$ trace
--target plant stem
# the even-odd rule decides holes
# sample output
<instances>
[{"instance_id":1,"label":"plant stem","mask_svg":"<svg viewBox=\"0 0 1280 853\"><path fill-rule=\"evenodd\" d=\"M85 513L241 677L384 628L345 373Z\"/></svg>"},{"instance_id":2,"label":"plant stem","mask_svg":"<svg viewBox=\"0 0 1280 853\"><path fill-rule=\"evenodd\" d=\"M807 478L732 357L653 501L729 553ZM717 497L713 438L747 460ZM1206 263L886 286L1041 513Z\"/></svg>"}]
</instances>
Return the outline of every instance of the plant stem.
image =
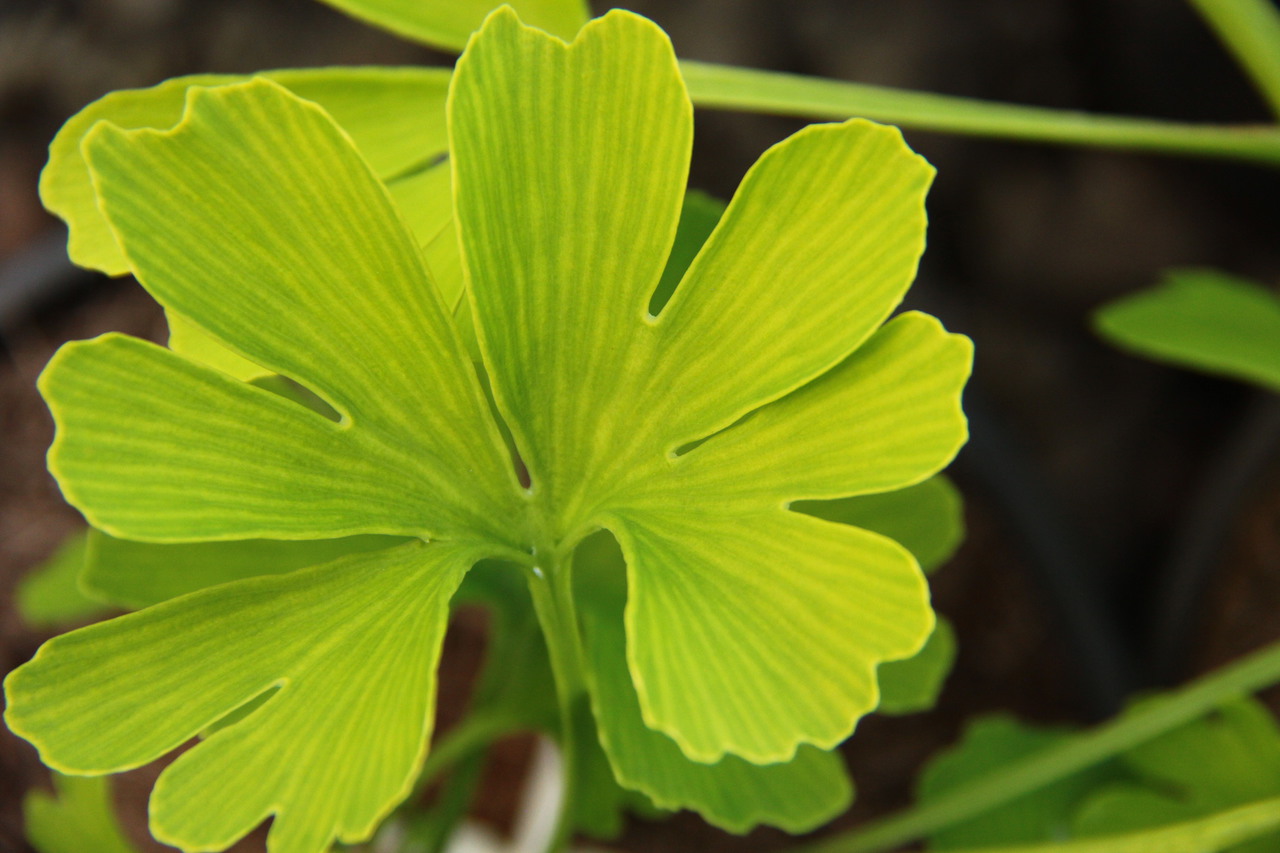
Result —
<instances>
[{"instance_id":1,"label":"plant stem","mask_svg":"<svg viewBox=\"0 0 1280 853\"><path fill-rule=\"evenodd\" d=\"M692 100L697 106L823 119L842 119L858 116L916 129L1003 138L1241 160L1280 168L1280 127L1265 125L1235 126L1196 125L1161 120L1102 115L1002 103L784 73L681 60L681 68ZM1243 0L1197 0L1204 5L1225 5Z\"/></svg>"},{"instance_id":2,"label":"plant stem","mask_svg":"<svg viewBox=\"0 0 1280 853\"><path fill-rule=\"evenodd\" d=\"M586 691L583 681L583 657L579 627L572 591L572 550L566 555L553 549L537 552L538 560L529 572L529 581L534 607L546 641L555 681L561 726L560 746L563 771L563 793L556 828L548 848L548 853L557 853L566 849L573 831L573 799L578 771L577 717L579 704Z\"/></svg>"},{"instance_id":3,"label":"plant stem","mask_svg":"<svg viewBox=\"0 0 1280 853\"><path fill-rule=\"evenodd\" d=\"M1225 47L1232 53L1271 107L1273 113L1280 117L1280 11L1272 0L1188 0L1211 27Z\"/></svg>"},{"instance_id":4,"label":"plant stem","mask_svg":"<svg viewBox=\"0 0 1280 853\"><path fill-rule=\"evenodd\" d=\"M443 736L431 748L415 786L415 791L419 791L456 763L486 747L495 740L518 729L516 725L500 713L479 711L470 715Z\"/></svg>"},{"instance_id":5,"label":"plant stem","mask_svg":"<svg viewBox=\"0 0 1280 853\"><path fill-rule=\"evenodd\" d=\"M919 839L948 826L964 821L1093 765L1194 720L1229 700L1280 682L1280 643L1275 643L1179 689L1159 697L1067 741L1000 768L945 793L926 804L913 807L849 833L793 849L792 853L879 853Z\"/></svg>"}]
</instances>

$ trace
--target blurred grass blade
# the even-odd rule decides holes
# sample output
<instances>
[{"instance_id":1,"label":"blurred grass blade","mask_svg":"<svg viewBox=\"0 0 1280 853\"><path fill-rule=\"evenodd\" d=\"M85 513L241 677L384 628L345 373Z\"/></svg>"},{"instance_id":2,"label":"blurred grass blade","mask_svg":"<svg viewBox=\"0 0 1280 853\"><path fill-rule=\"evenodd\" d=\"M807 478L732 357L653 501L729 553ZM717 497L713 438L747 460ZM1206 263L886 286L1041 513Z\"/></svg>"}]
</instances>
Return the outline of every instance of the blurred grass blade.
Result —
<instances>
[{"instance_id":1,"label":"blurred grass blade","mask_svg":"<svg viewBox=\"0 0 1280 853\"><path fill-rule=\"evenodd\" d=\"M696 106L822 119L842 119L855 116L896 124L904 128L1011 139L1240 160L1276 167L1280 166L1280 129L1265 125L1249 126L1194 125L1155 119L1100 115L958 97L799 75L684 60L680 65L692 99Z\"/></svg>"},{"instance_id":2,"label":"blurred grass blade","mask_svg":"<svg viewBox=\"0 0 1280 853\"><path fill-rule=\"evenodd\" d=\"M1189 0L1216 33L1218 37L1248 74L1275 114L1280 115L1280 11L1273 0Z\"/></svg>"},{"instance_id":3,"label":"blurred grass blade","mask_svg":"<svg viewBox=\"0 0 1280 853\"><path fill-rule=\"evenodd\" d=\"M1157 829L1063 843L1052 843L968 849L962 853L1217 853L1280 827L1280 798L1273 798L1216 813L1210 817L1175 824Z\"/></svg>"},{"instance_id":4,"label":"blurred grass blade","mask_svg":"<svg viewBox=\"0 0 1280 853\"><path fill-rule=\"evenodd\" d=\"M868 824L858 830L795 849L793 853L875 853L890 850L980 814L1107 759L1187 723L1240 696L1280 682L1280 643L1275 643L1180 688L1144 703L1140 708L1094 728L1056 746L1050 747L957 787L928 804L914 807Z\"/></svg>"}]
</instances>

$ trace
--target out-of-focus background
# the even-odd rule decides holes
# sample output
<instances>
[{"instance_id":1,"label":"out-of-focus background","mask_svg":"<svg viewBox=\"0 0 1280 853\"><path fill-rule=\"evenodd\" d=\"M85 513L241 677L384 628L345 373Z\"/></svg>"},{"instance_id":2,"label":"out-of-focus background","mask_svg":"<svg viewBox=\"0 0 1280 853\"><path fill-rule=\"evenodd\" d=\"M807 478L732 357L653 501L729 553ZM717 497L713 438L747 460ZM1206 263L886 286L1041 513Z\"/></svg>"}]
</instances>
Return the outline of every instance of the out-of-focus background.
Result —
<instances>
[{"instance_id":1,"label":"out-of-focus background","mask_svg":"<svg viewBox=\"0 0 1280 853\"><path fill-rule=\"evenodd\" d=\"M1114 710L1123 692L1189 677L1280 635L1280 414L1261 391L1148 363L1113 350L1089 332L1090 311L1112 298L1150 285L1169 266L1214 266L1274 285L1280 278L1280 173L1254 167L906 132L909 141L938 167L926 260L911 301L976 339L978 371L968 399L975 439L952 471L967 500L968 541L934 581L937 608L955 621L960 641L959 661L936 710L916 717L866 720L846 749L860 795L845 825L908 802L914 773L972 714L1004 708L1039 721L1088 721ZM25 661L45 637L23 625L11 606L14 584L81 524L43 468L52 428L33 382L60 343L113 330L163 340L162 314L135 283L77 272L65 261L63 228L41 209L35 188L48 141L67 116L109 90L148 85L178 74L338 64L449 63L451 57L415 47L306 0L0 0L0 604L0 672ZM663 24L684 57L1039 105L1200 121L1267 121L1264 105L1185 3L1172 0L634 0L630 7ZM787 119L699 111L692 184L726 198L759 152L803 124ZM684 815L660 825L633 820L618 849L765 850L786 838L765 830L737 840ZM46 780L31 748L0 729L0 851L22 851L20 804L23 791ZM442 729L457 717L483 644L483 620L464 614L447 644L441 703ZM506 743L489 769L479 812L498 827L508 826L530 743ZM123 775L115 790L131 832L140 839L153 767ZM258 837L235 849L262 850Z\"/></svg>"}]
</instances>

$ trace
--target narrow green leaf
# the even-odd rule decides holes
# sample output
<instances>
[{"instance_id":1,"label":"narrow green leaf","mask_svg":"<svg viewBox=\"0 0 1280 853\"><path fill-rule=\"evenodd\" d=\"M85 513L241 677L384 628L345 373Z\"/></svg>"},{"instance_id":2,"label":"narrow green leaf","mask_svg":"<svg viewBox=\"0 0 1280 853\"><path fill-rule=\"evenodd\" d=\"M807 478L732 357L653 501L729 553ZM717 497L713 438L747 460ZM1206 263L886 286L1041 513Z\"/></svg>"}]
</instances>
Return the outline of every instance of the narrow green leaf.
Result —
<instances>
[{"instance_id":1,"label":"narrow green leaf","mask_svg":"<svg viewBox=\"0 0 1280 853\"><path fill-rule=\"evenodd\" d=\"M954 629L948 620L938 616L936 627L923 648L911 658L883 663L876 672L881 695L877 711L882 714L897 715L916 713L930 709L935 705L955 660L956 652L956 639Z\"/></svg>"},{"instance_id":2,"label":"narrow green leaf","mask_svg":"<svg viewBox=\"0 0 1280 853\"><path fill-rule=\"evenodd\" d=\"M963 503L958 490L945 476L937 475L914 486L889 492L830 501L799 501L792 503L791 509L829 520L871 530L895 540L911 551L926 573L934 571L949 559L964 538Z\"/></svg>"},{"instance_id":3,"label":"narrow green leaf","mask_svg":"<svg viewBox=\"0 0 1280 853\"><path fill-rule=\"evenodd\" d=\"M1225 46L1232 52L1268 102L1274 114L1280 117L1280 11L1272 0L1191 0L1191 4L1214 30Z\"/></svg>"},{"instance_id":4,"label":"narrow green leaf","mask_svg":"<svg viewBox=\"0 0 1280 853\"><path fill-rule=\"evenodd\" d=\"M1280 166L1280 129L1264 124L1240 125L1189 124L1141 117L1114 116L999 102L788 73L683 60L680 67L694 103L703 108L735 110L800 117L812 120L839 120L858 116L911 129L1019 140L1239 160L1273 168Z\"/></svg>"},{"instance_id":5,"label":"narrow green leaf","mask_svg":"<svg viewBox=\"0 0 1280 853\"><path fill-rule=\"evenodd\" d=\"M83 580L85 587L97 597L126 608L139 609L211 586L263 575L283 574L348 555L386 549L404 540L379 536L358 536L332 540L293 541L259 540L173 544L145 543L119 539L95 530L89 533Z\"/></svg>"},{"instance_id":6,"label":"narrow green leaf","mask_svg":"<svg viewBox=\"0 0 1280 853\"><path fill-rule=\"evenodd\" d=\"M1156 853L1218 853L1267 833L1275 832L1280 825L1280 798L1274 798L1219 812L1207 817L1150 830L1063 843L1004 846L996 848L967 849L965 853Z\"/></svg>"},{"instance_id":7,"label":"narrow green leaf","mask_svg":"<svg viewBox=\"0 0 1280 853\"><path fill-rule=\"evenodd\" d=\"M930 836L930 849L945 850L1046 841L1061 841L1072 837L1072 820L1076 809L1088 794L1099 786L1124 777L1122 769L1114 762L1099 764L1010 800L999 807L968 820L957 822ZM926 804L974 780L1017 761L1070 742L1075 732L1065 727L1031 727L1003 714L977 718L968 725L960 743L932 759L920 776L917 795L921 804Z\"/></svg>"},{"instance_id":8,"label":"narrow green leaf","mask_svg":"<svg viewBox=\"0 0 1280 853\"><path fill-rule=\"evenodd\" d=\"M16 606L24 621L35 627L51 627L76 622L101 613L108 609L101 601L87 595L81 587L81 575L86 566L87 542L85 533L77 533L68 538L48 560L23 579L16 592Z\"/></svg>"},{"instance_id":9,"label":"narrow green leaf","mask_svg":"<svg viewBox=\"0 0 1280 853\"><path fill-rule=\"evenodd\" d=\"M1280 682L1280 644L1272 644L1189 684L1143 702L1114 719L959 784L928 803L918 805L855 830L796 849L798 853L882 853L973 818L1107 761L1115 756L1191 722L1202 715L1249 693Z\"/></svg>"},{"instance_id":10,"label":"narrow green leaf","mask_svg":"<svg viewBox=\"0 0 1280 853\"><path fill-rule=\"evenodd\" d=\"M189 750L161 774L151 801L152 827L158 839L189 849L222 850L273 813L270 844L273 853L320 853L335 839L353 843L368 838L379 820L409 791L429 740L435 691L435 667L447 619L449 600L477 553L443 543L411 543L386 551L356 555L287 575L256 578L213 588L55 638L5 680L8 727L37 745L46 764L63 772L93 775L133 768L159 757L267 689L280 688L260 709Z\"/></svg>"},{"instance_id":11,"label":"narrow green leaf","mask_svg":"<svg viewBox=\"0 0 1280 853\"><path fill-rule=\"evenodd\" d=\"M711 823L740 834L763 822L800 833L821 825L845 809L852 799L852 786L841 760L834 754L805 745L791 762L759 766L731 754L712 764L696 763L687 758L674 740L645 726L636 692L628 673L622 617L625 588L612 595L598 593L584 598L583 614L592 699L601 741L621 785L641 791L662 809L694 809ZM617 582L617 571L610 573Z\"/></svg>"},{"instance_id":12,"label":"narrow green leaf","mask_svg":"<svg viewBox=\"0 0 1280 853\"><path fill-rule=\"evenodd\" d=\"M137 853L136 849L123 834L112 808L109 784L106 779L66 776L54 772L53 780L57 796L53 797L39 790L32 790L23 800L23 812L28 840L39 853Z\"/></svg>"},{"instance_id":13,"label":"narrow green leaf","mask_svg":"<svg viewBox=\"0 0 1280 853\"><path fill-rule=\"evenodd\" d=\"M1132 781L1114 783L1096 790L1083 802L1073 824L1076 834L1089 837L1145 829L1206 816L1221 810L1280 795L1280 729L1266 706L1250 697L1224 706L1210 715L1132 749L1122 757L1123 766L1134 776ZM1241 853L1266 853L1276 848L1277 836L1269 835L1232 850Z\"/></svg>"},{"instance_id":14,"label":"narrow green leaf","mask_svg":"<svg viewBox=\"0 0 1280 853\"><path fill-rule=\"evenodd\" d=\"M321 0L326 3L364 21L410 39L444 50L461 51L472 33L479 29L487 14L502 5L491 0L450 0L446 2L424 2L420 0ZM529 25L540 28L565 40L571 40L590 15L585 0L505 0Z\"/></svg>"},{"instance_id":15,"label":"narrow green leaf","mask_svg":"<svg viewBox=\"0 0 1280 853\"><path fill-rule=\"evenodd\" d=\"M260 72L259 76L270 78L303 98L320 103L349 135L377 174L387 180L417 164L428 162L448 149L443 107L451 74L447 69L403 68L324 68ZM41 175L40 193L45 206L67 223L70 233L68 251L74 263L114 275L129 273L129 266L95 200L89 168L81 152L81 142L100 120L125 128L169 128L181 118L187 93L192 87L225 85L249 80L245 75L196 75L174 78L151 88L115 91L90 104L65 123L51 143L49 161Z\"/></svg>"},{"instance_id":16,"label":"narrow green leaf","mask_svg":"<svg viewBox=\"0 0 1280 853\"><path fill-rule=\"evenodd\" d=\"M1125 298L1102 308L1095 317L1095 327L1104 338L1126 349L1163 362L1253 382L1280 393L1280 295L1260 285L1213 270L1184 270L1171 272L1157 288Z\"/></svg>"}]
</instances>

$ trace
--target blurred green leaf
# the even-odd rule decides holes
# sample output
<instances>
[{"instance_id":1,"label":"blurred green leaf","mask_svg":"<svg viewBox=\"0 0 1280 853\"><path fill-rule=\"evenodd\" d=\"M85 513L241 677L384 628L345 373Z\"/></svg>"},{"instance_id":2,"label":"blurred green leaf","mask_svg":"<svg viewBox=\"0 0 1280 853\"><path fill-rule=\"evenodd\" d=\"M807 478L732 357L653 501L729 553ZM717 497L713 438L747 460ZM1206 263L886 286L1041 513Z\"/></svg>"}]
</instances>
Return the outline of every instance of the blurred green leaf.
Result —
<instances>
[{"instance_id":1,"label":"blurred green leaf","mask_svg":"<svg viewBox=\"0 0 1280 853\"><path fill-rule=\"evenodd\" d=\"M1064 841L1072 836L1071 824L1075 809L1086 795L1100 785L1123 776L1114 762L1105 762L1018 797L977 817L953 824L930 836L930 850L949 850L970 847L1021 844L1043 841ZM925 768L918 782L917 797L922 806L953 789L1006 765L1073 738L1072 730L1062 727L1031 727L1003 714L971 720L957 745L935 756Z\"/></svg>"},{"instance_id":2,"label":"blurred green leaf","mask_svg":"<svg viewBox=\"0 0 1280 853\"><path fill-rule=\"evenodd\" d=\"M106 778L65 776L56 772L52 774L56 797L36 789L28 793L23 802L23 809L27 838L39 853L138 853L123 833L112 808L110 784Z\"/></svg>"},{"instance_id":3,"label":"blurred green leaf","mask_svg":"<svg viewBox=\"0 0 1280 853\"><path fill-rule=\"evenodd\" d=\"M110 609L102 601L88 595L82 587L82 573L86 566L88 546L87 533L81 532L68 537L47 561L36 568L20 582L16 595L16 603L19 614L30 625L43 628L67 625L102 613Z\"/></svg>"},{"instance_id":4,"label":"blurred green leaf","mask_svg":"<svg viewBox=\"0 0 1280 853\"><path fill-rule=\"evenodd\" d=\"M954 663L956 652L956 636L951 623L940 615L933 632L923 648L914 657L882 664L876 672L882 696L876 712L891 715L900 715L926 711L934 706Z\"/></svg>"},{"instance_id":5,"label":"blurred green leaf","mask_svg":"<svg viewBox=\"0 0 1280 853\"><path fill-rule=\"evenodd\" d=\"M1256 283L1213 270L1192 270L1171 271L1157 288L1121 299L1104 307L1095 315L1095 327L1103 337L1119 346L1158 361L1256 383L1280 393L1280 294Z\"/></svg>"}]
</instances>

